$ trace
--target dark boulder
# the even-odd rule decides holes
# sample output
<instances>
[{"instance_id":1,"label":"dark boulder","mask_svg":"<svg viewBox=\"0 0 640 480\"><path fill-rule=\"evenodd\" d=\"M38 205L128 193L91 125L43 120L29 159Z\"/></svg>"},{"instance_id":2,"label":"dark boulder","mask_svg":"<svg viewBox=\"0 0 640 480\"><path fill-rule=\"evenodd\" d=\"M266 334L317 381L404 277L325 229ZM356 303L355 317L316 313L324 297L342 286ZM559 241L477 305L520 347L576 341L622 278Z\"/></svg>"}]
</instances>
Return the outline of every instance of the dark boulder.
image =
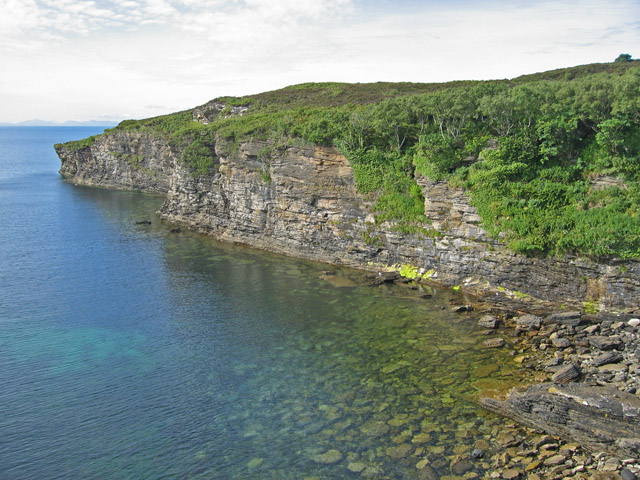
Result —
<instances>
[{"instance_id":1,"label":"dark boulder","mask_svg":"<svg viewBox=\"0 0 640 480\"><path fill-rule=\"evenodd\" d=\"M569 325L576 326L582 324L582 316L580 312L574 311L569 312L555 313L550 315L545 319L545 323L550 324L556 324Z\"/></svg>"}]
</instances>

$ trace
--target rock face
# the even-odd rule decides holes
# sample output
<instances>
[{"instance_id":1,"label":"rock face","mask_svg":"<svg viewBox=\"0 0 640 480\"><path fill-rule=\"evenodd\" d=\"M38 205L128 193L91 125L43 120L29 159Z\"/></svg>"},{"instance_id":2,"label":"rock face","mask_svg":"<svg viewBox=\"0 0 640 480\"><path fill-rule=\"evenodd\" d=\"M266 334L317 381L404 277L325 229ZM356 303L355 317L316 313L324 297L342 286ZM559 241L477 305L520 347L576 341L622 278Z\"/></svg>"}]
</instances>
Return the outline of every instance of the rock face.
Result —
<instances>
[{"instance_id":1,"label":"rock face","mask_svg":"<svg viewBox=\"0 0 640 480\"><path fill-rule=\"evenodd\" d=\"M78 183L165 193L167 199L159 214L167 220L211 235L219 239L326 262L360 267L396 264L409 264L433 273L432 278L444 285L463 285L486 292L488 284L502 289L498 296L513 294L580 307L585 300L608 308L638 309L640 300L640 262L598 263L586 259L571 257L539 259L526 257L511 252L498 240L490 237L481 225L481 220L464 191L424 177L417 178L425 199L425 214L431 221L432 235L402 234L389 222L376 223L372 209L373 199L358 194L349 161L334 148L313 146L275 146L273 142L253 141L234 146L217 138L214 153L216 166L207 175L196 175L181 159L182 153L159 135L146 131L114 130L97 138L93 145L75 150L67 144L56 147L62 162L61 174ZM207 118L203 112L198 119L204 123Z\"/></svg>"},{"instance_id":2,"label":"rock face","mask_svg":"<svg viewBox=\"0 0 640 480\"><path fill-rule=\"evenodd\" d=\"M79 184L146 191L156 193L166 193L169 187L169 181L173 173L176 156L166 141L147 132L114 132L99 137L92 146L79 149L72 148L68 144L56 145L56 151L62 162L60 174L74 182Z\"/></svg>"},{"instance_id":3,"label":"rock face","mask_svg":"<svg viewBox=\"0 0 640 480\"><path fill-rule=\"evenodd\" d=\"M564 385L547 383L534 386L523 392L517 390L511 391L504 402L494 399L483 399L481 403L487 409L506 416L531 427L541 429L549 433L571 438L592 451L606 451L612 454L636 458L640 455L640 399L636 396L608 386L591 386L580 383L571 383Z\"/></svg>"}]
</instances>

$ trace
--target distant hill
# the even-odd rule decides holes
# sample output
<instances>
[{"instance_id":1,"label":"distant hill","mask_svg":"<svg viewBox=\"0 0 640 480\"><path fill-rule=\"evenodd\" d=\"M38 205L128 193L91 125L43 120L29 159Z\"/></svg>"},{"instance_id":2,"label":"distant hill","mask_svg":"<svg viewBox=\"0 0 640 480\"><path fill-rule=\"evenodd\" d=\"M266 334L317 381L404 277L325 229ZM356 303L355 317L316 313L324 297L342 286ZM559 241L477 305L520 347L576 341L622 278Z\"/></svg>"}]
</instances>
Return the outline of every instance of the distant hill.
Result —
<instances>
[{"instance_id":1,"label":"distant hill","mask_svg":"<svg viewBox=\"0 0 640 480\"><path fill-rule=\"evenodd\" d=\"M83 122L73 121L67 121L62 123L56 122L52 122L36 119L15 123L0 123L0 126L7 127L5 126L22 127L44 127L48 126L65 127L97 126L111 127L115 126L120 122L110 121L92 120Z\"/></svg>"}]
</instances>

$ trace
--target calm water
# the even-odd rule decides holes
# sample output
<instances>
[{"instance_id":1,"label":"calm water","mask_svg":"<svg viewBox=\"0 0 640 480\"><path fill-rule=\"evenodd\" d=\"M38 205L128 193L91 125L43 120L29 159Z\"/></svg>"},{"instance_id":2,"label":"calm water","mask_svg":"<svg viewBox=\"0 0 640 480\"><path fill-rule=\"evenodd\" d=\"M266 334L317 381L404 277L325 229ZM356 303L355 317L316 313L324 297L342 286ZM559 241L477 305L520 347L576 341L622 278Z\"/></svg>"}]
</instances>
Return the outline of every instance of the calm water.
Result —
<instances>
[{"instance_id":1,"label":"calm water","mask_svg":"<svg viewBox=\"0 0 640 480\"><path fill-rule=\"evenodd\" d=\"M453 294L445 291L426 292L362 286L364 274L219 244L191 233L173 233L153 215L163 199L141 194L75 186L60 180L53 144L98 133L97 128L1 128L0 133L0 445L0 479L108 479L357 478L362 475L379 478L419 478L415 464L426 457L440 474L448 474L452 454L467 451L501 421L476 408L471 399L482 388L516 382L507 351L487 351L477 347L485 339L475 326L478 316L449 314L448 302ZM337 275L321 276L329 268Z\"/></svg>"}]
</instances>

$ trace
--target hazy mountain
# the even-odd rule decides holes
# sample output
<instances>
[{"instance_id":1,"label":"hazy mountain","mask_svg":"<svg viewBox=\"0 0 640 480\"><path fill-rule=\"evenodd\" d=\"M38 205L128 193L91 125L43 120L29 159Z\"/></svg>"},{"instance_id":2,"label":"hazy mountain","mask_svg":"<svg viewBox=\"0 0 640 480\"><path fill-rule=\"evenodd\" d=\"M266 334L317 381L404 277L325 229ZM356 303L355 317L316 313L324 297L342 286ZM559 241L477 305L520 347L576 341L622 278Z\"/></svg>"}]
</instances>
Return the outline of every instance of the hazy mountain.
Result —
<instances>
[{"instance_id":1,"label":"hazy mountain","mask_svg":"<svg viewBox=\"0 0 640 480\"><path fill-rule=\"evenodd\" d=\"M102 126L109 127L116 126L119 122L115 121L93 120L80 122L76 121L57 122L53 122L36 119L15 123L0 123L0 126L16 126L23 127L46 126L67 126L71 127L86 126Z\"/></svg>"}]
</instances>

